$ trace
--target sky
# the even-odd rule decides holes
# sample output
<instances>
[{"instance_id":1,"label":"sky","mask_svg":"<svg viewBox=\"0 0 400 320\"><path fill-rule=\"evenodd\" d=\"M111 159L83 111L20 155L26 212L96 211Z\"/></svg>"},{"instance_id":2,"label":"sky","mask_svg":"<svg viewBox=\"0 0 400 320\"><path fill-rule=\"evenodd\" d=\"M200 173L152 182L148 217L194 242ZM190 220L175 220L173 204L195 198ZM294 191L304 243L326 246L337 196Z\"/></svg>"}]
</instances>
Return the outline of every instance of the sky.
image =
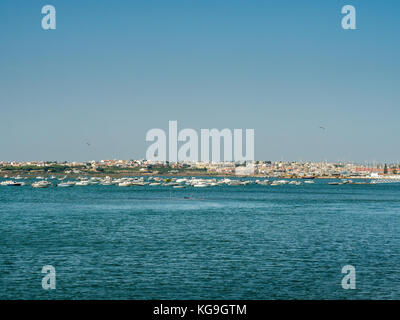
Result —
<instances>
[{"instance_id":1,"label":"sky","mask_svg":"<svg viewBox=\"0 0 400 320\"><path fill-rule=\"evenodd\" d=\"M147 131L154 128L168 129L168 120L177 120L179 129L255 129L255 158L259 160L312 161L400 162L398 143L400 108L400 2L395 0L302 1L290 0L221 0L115 1L93 0L51 0L41 1L1 0L0 5L0 161L83 161L107 159L142 159L150 143L145 140ZM341 26L341 8L348 3L356 8L357 30L344 30ZM48 3L56 7L56 30L42 30L42 7Z\"/></svg>"}]
</instances>

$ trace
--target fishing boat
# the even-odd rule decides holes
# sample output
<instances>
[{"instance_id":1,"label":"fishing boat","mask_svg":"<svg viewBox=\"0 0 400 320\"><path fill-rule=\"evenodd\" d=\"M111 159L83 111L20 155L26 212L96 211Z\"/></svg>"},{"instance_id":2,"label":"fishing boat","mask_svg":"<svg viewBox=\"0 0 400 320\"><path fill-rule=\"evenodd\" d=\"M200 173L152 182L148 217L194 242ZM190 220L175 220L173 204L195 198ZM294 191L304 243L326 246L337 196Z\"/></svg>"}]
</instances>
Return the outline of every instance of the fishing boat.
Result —
<instances>
[{"instance_id":1,"label":"fishing boat","mask_svg":"<svg viewBox=\"0 0 400 320\"><path fill-rule=\"evenodd\" d=\"M204 183L200 183L198 184L194 184L193 187L200 188L204 187L208 187L209 185Z\"/></svg>"},{"instance_id":2,"label":"fishing boat","mask_svg":"<svg viewBox=\"0 0 400 320\"><path fill-rule=\"evenodd\" d=\"M87 186L91 184L88 180L81 180L83 181L79 181L74 184L77 186Z\"/></svg>"},{"instance_id":3,"label":"fishing boat","mask_svg":"<svg viewBox=\"0 0 400 320\"><path fill-rule=\"evenodd\" d=\"M58 186L56 187L72 187L76 184L73 182L64 182L56 185Z\"/></svg>"},{"instance_id":4,"label":"fishing boat","mask_svg":"<svg viewBox=\"0 0 400 320\"><path fill-rule=\"evenodd\" d=\"M232 180L227 183L227 184L231 186L238 186L242 185L241 181L237 180Z\"/></svg>"},{"instance_id":5,"label":"fishing boat","mask_svg":"<svg viewBox=\"0 0 400 320\"><path fill-rule=\"evenodd\" d=\"M43 180L42 181L36 182L32 184L32 187L35 188L47 188L51 186L52 184L50 182Z\"/></svg>"},{"instance_id":6,"label":"fishing boat","mask_svg":"<svg viewBox=\"0 0 400 320\"><path fill-rule=\"evenodd\" d=\"M132 183L132 186L144 186L145 184L145 183L140 181L136 181Z\"/></svg>"},{"instance_id":7,"label":"fishing boat","mask_svg":"<svg viewBox=\"0 0 400 320\"><path fill-rule=\"evenodd\" d=\"M174 182L168 182L170 183L166 183L163 185L168 186L178 186L181 184Z\"/></svg>"},{"instance_id":8,"label":"fishing boat","mask_svg":"<svg viewBox=\"0 0 400 320\"><path fill-rule=\"evenodd\" d=\"M123 187L127 187L132 186L132 183L129 181L126 181L118 183L118 186Z\"/></svg>"},{"instance_id":9,"label":"fishing boat","mask_svg":"<svg viewBox=\"0 0 400 320\"><path fill-rule=\"evenodd\" d=\"M278 180L277 183L283 184L287 184L290 182L287 180Z\"/></svg>"},{"instance_id":10,"label":"fishing boat","mask_svg":"<svg viewBox=\"0 0 400 320\"><path fill-rule=\"evenodd\" d=\"M12 181L6 181L2 183L2 185L9 186L21 186L24 184L20 182L16 182L11 180Z\"/></svg>"}]
</instances>

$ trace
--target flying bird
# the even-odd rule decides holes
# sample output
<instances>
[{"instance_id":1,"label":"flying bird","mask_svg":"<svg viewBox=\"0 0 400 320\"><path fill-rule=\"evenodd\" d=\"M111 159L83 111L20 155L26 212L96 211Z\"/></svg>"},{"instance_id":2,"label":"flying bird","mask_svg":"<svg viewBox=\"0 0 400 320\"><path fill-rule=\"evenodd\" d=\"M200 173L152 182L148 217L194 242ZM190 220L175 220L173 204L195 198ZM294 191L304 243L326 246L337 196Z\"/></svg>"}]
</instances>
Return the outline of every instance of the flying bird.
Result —
<instances>
[{"instance_id":1,"label":"flying bird","mask_svg":"<svg viewBox=\"0 0 400 320\"><path fill-rule=\"evenodd\" d=\"M326 128L321 126L319 128L323 130L326 130Z\"/></svg>"}]
</instances>

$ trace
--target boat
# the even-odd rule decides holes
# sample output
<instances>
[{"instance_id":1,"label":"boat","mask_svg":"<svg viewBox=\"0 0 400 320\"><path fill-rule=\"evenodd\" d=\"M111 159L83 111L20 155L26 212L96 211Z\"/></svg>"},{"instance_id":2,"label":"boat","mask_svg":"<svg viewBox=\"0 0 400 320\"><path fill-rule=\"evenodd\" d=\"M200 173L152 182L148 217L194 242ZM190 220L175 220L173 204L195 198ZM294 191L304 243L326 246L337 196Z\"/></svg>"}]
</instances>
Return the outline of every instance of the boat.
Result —
<instances>
[{"instance_id":1,"label":"boat","mask_svg":"<svg viewBox=\"0 0 400 320\"><path fill-rule=\"evenodd\" d=\"M73 182L64 182L56 185L58 186L56 187L72 187L76 184Z\"/></svg>"},{"instance_id":2,"label":"boat","mask_svg":"<svg viewBox=\"0 0 400 320\"><path fill-rule=\"evenodd\" d=\"M24 184L20 182L16 182L11 180L12 181L6 181L2 183L2 185L9 186L20 186L24 185Z\"/></svg>"},{"instance_id":3,"label":"boat","mask_svg":"<svg viewBox=\"0 0 400 320\"><path fill-rule=\"evenodd\" d=\"M256 180L256 182L254 183L261 185L269 185L270 183L270 181L268 180Z\"/></svg>"},{"instance_id":4,"label":"boat","mask_svg":"<svg viewBox=\"0 0 400 320\"><path fill-rule=\"evenodd\" d=\"M237 180L232 180L227 183L227 184L231 186L238 186L242 185L241 181Z\"/></svg>"},{"instance_id":5,"label":"boat","mask_svg":"<svg viewBox=\"0 0 400 320\"><path fill-rule=\"evenodd\" d=\"M290 182L287 180L278 180L277 183L283 184L287 184Z\"/></svg>"},{"instance_id":6,"label":"boat","mask_svg":"<svg viewBox=\"0 0 400 320\"><path fill-rule=\"evenodd\" d=\"M146 184L144 182L136 181L131 184L133 186L143 186Z\"/></svg>"},{"instance_id":7,"label":"boat","mask_svg":"<svg viewBox=\"0 0 400 320\"><path fill-rule=\"evenodd\" d=\"M279 186L283 184L273 181L275 182L273 182L269 185L274 186Z\"/></svg>"},{"instance_id":8,"label":"boat","mask_svg":"<svg viewBox=\"0 0 400 320\"><path fill-rule=\"evenodd\" d=\"M165 183L164 186L178 186L181 184L174 182L168 182L170 183Z\"/></svg>"},{"instance_id":9,"label":"boat","mask_svg":"<svg viewBox=\"0 0 400 320\"><path fill-rule=\"evenodd\" d=\"M128 187L132 185L133 184L129 181L126 181L118 183L118 186L123 187Z\"/></svg>"},{"instance_id":10,"label":"boat","mask_svg":"<svg viewBox=\"0 0 400 320\"><path fill-rule=\"evenodd\" d=\"M200 184L194 184L193 187L198 187L196 188L204 187L208 187L208 185L203 183L198 183Z\"/></svg>"},{"instance_id":11,"label":"boat","mask_svg":"<svg viewBox=\"0 0 400 320\"><path fill-rule=\"evenodd\" d=\"M51 186L52 184L50 182L43 180L42 181L36 182L32 184L32 187L37 188L47 188Z\"/></svg>"},{"instance_id":12,"label":"boat","mask_svg":"<svg viewBox=\"0 0 400 320\"><path fill-rule=\"evenodd\" d=\"M81 180L83 181L79 181L74 184L77 186L87 186L92 183L90 183L90 182L86 180Z\"/></svg>"}]
</instances>

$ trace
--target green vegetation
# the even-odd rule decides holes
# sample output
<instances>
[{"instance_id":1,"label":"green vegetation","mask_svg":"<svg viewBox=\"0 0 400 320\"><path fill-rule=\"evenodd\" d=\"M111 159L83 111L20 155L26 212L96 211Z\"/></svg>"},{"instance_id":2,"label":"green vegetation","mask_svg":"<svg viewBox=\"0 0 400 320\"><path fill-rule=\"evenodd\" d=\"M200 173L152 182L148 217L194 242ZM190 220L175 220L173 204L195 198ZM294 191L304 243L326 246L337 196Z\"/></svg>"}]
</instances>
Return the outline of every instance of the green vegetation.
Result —
<instances>
[{"instance_id":1,"label":"green vegetation","mask_svg":"<svg viewBox=\"0 0 400 320\"><path fill-rule=\"evenodd\" d=\"M169 166L149 166L144 172L143 167L127 167L111 166L94 168L90 165L82 165L73 167L63 164L52 164L45 166L26 165L20 166L6 166L0 167L0 172L11 174L24 174L43 173L62 174L77 170L81 173L88 173L111 174L132 174L136 175L141 174L162 174L160 175L193 173L194 174L207 174L207 168L198 169L196 168L191 168L187 166L176 168Z\"/></svg>"},{"instance_id":2,"label":"green vegetation","mask_svg":"<svg viewBox=\"0 0 400 320\"><path fill-rule=\"evenodd\" d=\"M77 169L80 170L85 167L79 166L71 168L70 166L54 164L52 165L43 167L37 166L28 165L15 167L16 166L6 166L0 167L2 171L19 172L26 172L28 173L32 171L39 172L37 171L46 172L61 173L67 170Z\"/></svg>"}]
</instances>

